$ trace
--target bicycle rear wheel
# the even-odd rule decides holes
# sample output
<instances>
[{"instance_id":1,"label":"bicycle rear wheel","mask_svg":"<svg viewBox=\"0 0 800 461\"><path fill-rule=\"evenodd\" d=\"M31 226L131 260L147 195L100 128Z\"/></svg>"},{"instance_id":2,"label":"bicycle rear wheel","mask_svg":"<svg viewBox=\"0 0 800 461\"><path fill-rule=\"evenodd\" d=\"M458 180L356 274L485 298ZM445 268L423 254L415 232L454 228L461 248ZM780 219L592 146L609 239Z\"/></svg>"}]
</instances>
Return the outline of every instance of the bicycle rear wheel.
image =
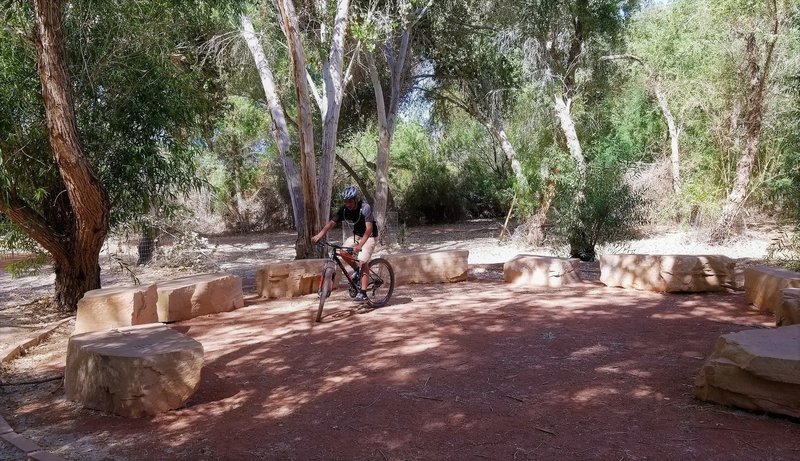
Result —
<instances>
[{"instance_id":1,"label":"bicycle rear wheel","mask_svg":"<svg viewBox=\"0 0 800 461\"><path fill-rule=\"evenodd\" d=\"M367 293L368 304L373 307L380 307L385 305L390 299L393 292L395 281L393 269L389 262L382 258L373 259L369 264L369 279Z\"/></svg>"},{"instance_id":2,"label":"bicycle rear wheel","mask_svg":"<svg viewBox=\"0 0 800 461\"><path fill-rule=\"evenodd\" d=\"M330 267L325 267L321 277L319 293L319 305L316 318L316 322L320 322L322 317L323 307L332 290L333 286L334 269Z\"/></svg>"}]
</instances>

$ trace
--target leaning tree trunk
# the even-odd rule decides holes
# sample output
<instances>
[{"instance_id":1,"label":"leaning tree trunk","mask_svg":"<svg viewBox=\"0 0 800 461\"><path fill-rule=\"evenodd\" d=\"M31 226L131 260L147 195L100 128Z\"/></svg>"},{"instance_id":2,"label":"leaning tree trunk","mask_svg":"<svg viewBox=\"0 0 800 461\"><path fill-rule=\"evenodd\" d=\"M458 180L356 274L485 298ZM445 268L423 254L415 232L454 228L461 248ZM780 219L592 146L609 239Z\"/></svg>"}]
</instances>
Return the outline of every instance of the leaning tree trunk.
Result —
<instances>
[{"instance_id":1,"label":"leaning tree trunk","mask_svg":"<svg viewBox=\"0 0 800 461\"><path fill-rule=\"evenodd\" d=\"M302 228L298 227L298 238L296 244L297 258L304 259L316 257L317 253L310 239L317 232L319 221L318 204L316 184L316 164L314 155L313 126L308 84L306 80L306 60L298 29L297 18L292 0L279 0L278 2L289 47L291 57L292 71L298 105L301 165L301 180L303 191L303 202L306 219Z\"/></svg>"},{"instance_id":2,"label":"leaning tree trunk","mask_svg":"<svg viewBox=\"0 0 800 461\"><path fill-rule=\"evenodd\" d=\"M654 91L658 104L667 123L670 138L671 154L671 167L673 192L677 195L680 191L681 180L680 173L680 156L679 144L680 130L678 129L664 93L659 82L657 80L654 84Z\"/></svg>"},{"instance_id":3,"label":"leaning tree trunk","mask_svg":"<svg viewBox=\"0 0 800 461\"><path fill-rule=\"evenodd\" d=\"M285 114L277 92L272 71L267 60L261 44L256 34L249 16L243 15L240 18L243 30L242 34L253 57L261 79L262 85L273 122L273 136L276 142L279 154L287 180L293 215L295 228L300 229L304 227L305 218L303 203L303 192L296 164L288 154L291 143Z\"/></svg>"},{"instance_id":4,"label":"leaning tree trunk","mask_svg":"<svg viewBox=\"0 0 800 461\"><path fill-rule=\"evenodd\" d=\"M565 136L569 152L575 163L578 174L581 181L585 180L586 172L586 163L577 133L574 121L571 115L571 99L566 95L558 95L554 97L555 105L555 111L562 130Z\"/></svg>"},{"instance_id":5,"label":"leaning tree trunk","mask_svg":"<svg viewBox=\"0 0 800 461\"><path fill-rule=\"evenodd\" d=\"M744 205L755 159L758 153L763 120L763 106L764 90L768 76L778 30L779 21L776 19L773 32L768 42L763 70L759 69L759 52L754 33L749 33L745 40L745 47L747 63L748 93L746 114L745 118L746 136L745 149L737 164L736 174L733 187L728 196L721 216L710 234L710 240L719 242L726 240L732 235L734 226Z\"/></svg>"},{"instance_id":6,"label":"leaning tree trunk","mask_svg":"<svg viewBox=\"0 0 800 461\"><path fill-rule=\"evenodd\" d=\"M54 240L40 235L37 239L54 257L56 301L59 307L68 311L75 311L79 300L85 292L100 287L99 253L108 231L110 204L106 192L85 157L78 135L64 46L63 15L63 3L44 0L34 0L34 31L38 74L40 79L50 147L65 187L68 200L63 199L66 225L60 232L49 226L48 232L62 233L55 241L57 245L48 247Z\"/></svg>"}]
</instances>

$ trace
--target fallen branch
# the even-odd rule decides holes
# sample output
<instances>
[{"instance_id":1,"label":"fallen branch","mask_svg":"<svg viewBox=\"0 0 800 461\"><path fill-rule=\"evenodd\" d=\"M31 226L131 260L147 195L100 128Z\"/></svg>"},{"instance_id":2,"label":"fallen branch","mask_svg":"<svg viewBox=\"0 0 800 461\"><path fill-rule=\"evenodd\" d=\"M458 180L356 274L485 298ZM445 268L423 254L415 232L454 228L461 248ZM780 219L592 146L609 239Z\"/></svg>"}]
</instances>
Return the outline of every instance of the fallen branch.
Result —
<instances>
[{"instance_id":1,"label":"fallen branch","mask_svg":"<svg viewBox=\"0 0 800 461\"><path fill-rule=\"evenodd\" d=\"M550 430L543 428L534 426L535 429L548 434L553 435L557 435L556 433Z\"/></svg>"}]
</instances>

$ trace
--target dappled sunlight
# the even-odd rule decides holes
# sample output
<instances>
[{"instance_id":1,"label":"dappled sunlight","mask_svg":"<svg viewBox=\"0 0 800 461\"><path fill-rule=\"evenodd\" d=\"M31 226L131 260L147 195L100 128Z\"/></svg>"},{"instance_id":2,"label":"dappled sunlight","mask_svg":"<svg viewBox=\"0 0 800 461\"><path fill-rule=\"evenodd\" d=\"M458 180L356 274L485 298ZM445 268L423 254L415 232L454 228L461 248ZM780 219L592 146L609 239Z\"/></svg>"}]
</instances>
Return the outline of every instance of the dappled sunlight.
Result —
<instances>
[{"instance_id":1,"label":"dappled sunlight","mask_svg":"<svg viewBox=\"0 0 800 461\"><path fill-rule=\"evenodd\" d=\"M595 387L581 390L571 396L571 400L581 403L585 403L600 399L604 397L615 395L620 392L616 389L602 386Z\"/></svg>"},{"instance_id":2,"label":"dappled sunlight","mask_svg":"<svg viewBox=\"0 0 800 461\"><path fill-rule=\"evenodd\" d=\"M597 344L598 345L589 346L573 352L570 355L571 358L579 358L587 356L595 355L600 354L604 354L610 351L609 347L603 345Z\"/></svg>"}]
</instances>

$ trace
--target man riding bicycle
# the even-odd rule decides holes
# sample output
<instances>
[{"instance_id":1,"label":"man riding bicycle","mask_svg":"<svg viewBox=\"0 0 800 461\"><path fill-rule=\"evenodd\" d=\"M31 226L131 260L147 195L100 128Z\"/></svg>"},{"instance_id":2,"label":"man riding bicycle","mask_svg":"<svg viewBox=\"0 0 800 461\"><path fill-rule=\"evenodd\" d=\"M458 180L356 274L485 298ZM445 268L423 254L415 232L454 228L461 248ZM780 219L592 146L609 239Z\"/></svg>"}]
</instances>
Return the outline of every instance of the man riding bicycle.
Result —
<instances>
[{"instance_id":1,"label":"man riding bicycle","mask_svg":"<svg viewBox=\"0 0 800 461\"><path fill-rule=\"evenodd\" d=\"M348 186L340 193L343 204L330 219L320 232L310 239L314 243L320 241L339 222L347 222L353 228L353 236L348 238L343 246L352 248L354 252L358 254L358 258L360 270L360 291L354 299L357 303L367 301L366 290L368 286L368 265L376 245L378 231L371 207L367 202L359 198L359 189L354 186Z\"/></svg>"}]
</instances>

